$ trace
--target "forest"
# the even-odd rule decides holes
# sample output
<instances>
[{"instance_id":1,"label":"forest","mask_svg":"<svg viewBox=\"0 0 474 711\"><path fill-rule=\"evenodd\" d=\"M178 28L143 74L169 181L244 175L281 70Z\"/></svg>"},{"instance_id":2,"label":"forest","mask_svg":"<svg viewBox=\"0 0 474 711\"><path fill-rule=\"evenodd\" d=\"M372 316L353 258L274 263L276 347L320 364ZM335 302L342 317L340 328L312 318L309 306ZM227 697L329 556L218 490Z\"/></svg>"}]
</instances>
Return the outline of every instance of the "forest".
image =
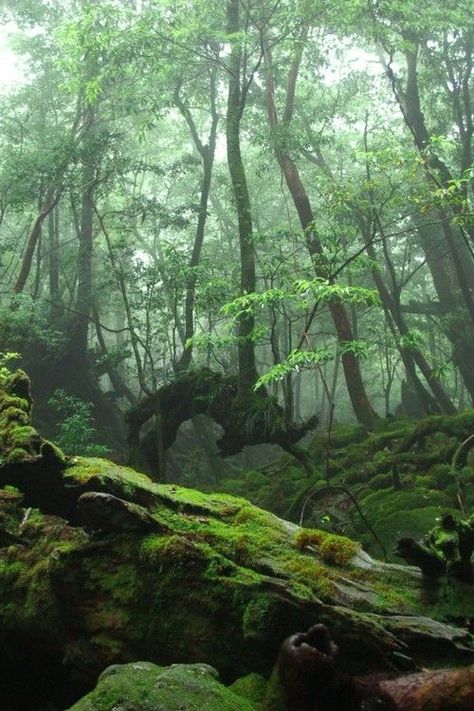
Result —
<instances>
[{"instance_id":1,"label":"forest","mask_svg":"<svg viewBox=\"0 0 474 711\"><path fill-rule=\"evenodd\" d=\"M474 9L471 0L220 0L0 0L0 651L0 711L310 711L384 708L405 711L474 709L474 52Z\"/></svg>"}]
</instances>

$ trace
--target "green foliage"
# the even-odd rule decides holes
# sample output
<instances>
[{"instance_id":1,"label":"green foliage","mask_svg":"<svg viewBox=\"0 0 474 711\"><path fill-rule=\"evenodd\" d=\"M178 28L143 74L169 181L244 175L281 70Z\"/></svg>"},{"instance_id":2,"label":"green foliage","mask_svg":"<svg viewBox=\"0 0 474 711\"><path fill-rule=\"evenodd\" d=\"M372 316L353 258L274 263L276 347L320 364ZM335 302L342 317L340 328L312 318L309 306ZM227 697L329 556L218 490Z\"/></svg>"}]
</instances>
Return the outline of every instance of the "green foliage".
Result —
<instances>
[{"instance_id":1,"label":"green foliage","mask_svg":"<svg viewBox=\"0 0 474 711\"><path fill-rule=\"evenodd\" d=\"M57 441L59 446L69 455L96 456L105 456L109 451L107 447L94 441L96 436L91 404L85 402L61 389L57 389L53 394L48 403L57 415L61 416L61 420L58 424L58 434Z\"/></svg>"},{"instance_id":2,"label":"green foliage","mask_svg":"<svg viewBox=\"0 0 474 711\"><path fill-rule=\"evenodd\" d=\"M401 347L407 349L415 349L420 350L424 345L424 338L421 332L417 329L411 329L409 332L400 337L399 342Z\"/></svg>"},{"instance_id":3,"label":"green foliage","mask_svg":"<svg viewBox=\"0 0 474 711\"><path fill-rule=\"evenodd\" d=\"M12 352L17 350L24 352L26 348L38 347L38 344L46 350L57 352L63 345L65 338L63 333L52 326L48 321L48 306L43 302L36 301L26 294L17 294L12 297L7 304L0 305L0 329L4 342Z\"/></svg>"},{"instance_id":4,"label":"green foliage","mask_svg":"<svg viewBox=\"0 0 474 711\"><path fill-rule=\"evenodd\" d=\"M298 279L294 285L295 294L306 295L311 294L317 303L358 303L370 306L376 306L380 305L380 298L376 290L363 287L330 283L327 280L320 278L310 280Z\"/></svg>"},{"instance_id":5,"label":"green foliage","mask_svg":"<svg viewBox=\"0 0 474 711\"><path fill-rule=\"evenodd\" d=\"M319 365L333 359L334 355L328 347L322 348L310 351L294 350L289 355L283 362L277 364L271 368L263 375L258 379L254 387L255 391L261 387L282 379L290 373Z\"/></svg>"},{"instance_id":6,"label":"green foliage","mask_svg":"<svg viewBox=\"0 0 474 711\"><path fill-rule=\"evenodd\" d=\"M6 294L0 305L0 329L3 349L49 358L60 354L70 337L78 296L78 244L86 167L95 173L88 189L110 235L109 245L94 215L92 287L109 354L98 358L96 376L112 367L131 389L154 390L169 379L185 348L193 345L195 363L236 371L236 350L252 342L263 374L257 385L269 385L279 399L300 392L300 412L319 407L307 386L308 374L292 375L313 367L335 386L339 420L353 417L337 355L355 354L375 410L395 411L405 373L399 349L419 349L455 404L467 402L458 365L471 362L472 325L453 269L448 270L447 224L458 246L472 227L470 147L466 103L462 94L472 26L469 2L435 2L421 8L415 1L347 2L342 9L323 2L323 13L309 0L260 7L273 56L276 122L268 123L264 87L269 69L261 59L260 22L250 4L240 6L241 28L228 38L225 4L197 1L156 4L143 2L60 3L11 0L3 4L2 15L13 28L12 47L26 75L3 96L0 129L0 268ZM224 147L229 50L240 46L244 66L256 72L242 78L247 106L242 116L241 149L247 173L254 230L250 242L257 264L255 293L241 294L241 257L237 245L238 226ZM51 250L48 215L23 294L12 293L28 235L50 187L61 197L53 216L59 244ZM413 142L392 91L406 92L405 54L416 50L420 106L427 128L426 140ZM300 230L289 194L283 189L276 153L287 152L308 195L310 223ZM401 307L405 326L392 333L372 286L377 275ZM331 314L336 304L346 306L357 336L337 345ZM211 154L210 128L213 111L219 120L209 200L203 204L204 164ZM302 49L294 94L295 110L287 115L284 93L296 50ZM50 258L58 257L59 309L53 309L49 280ZM444 298L433 269L453 275L452 293ZM411 304L441 306L429 320L403 307ZM237 335L237 321L256 321L244 338ZM115 349L107 329L121 332L126 344ZM205 217L201 247L193 241ZM378 65L379 53L385 54L387 72ZM192 302L192 331L186 306ZM301 27L310 28L302 42ZM419 220L429 233L425 241Z\"/></svg>"},{"instance_id":7,"label":"green foliage","mask_svg":"<svg viewBox=\"0 0 474 711\"><path fill-rule=\"evenodd\" d=\"M337 284L332 284L320 277L310 280L297 279L287 289L281 288L274 288L262 292L245 294L224 305L220 310L224 315L229 316L236 320L247 314L255 314L257 309L272 306L286 302L296 302L303 310L306 306L305 297L312 297L316 303L358 303L370 306L380 306L380 298L375 290L361 287Z\"/></svg>"}]
</instances>

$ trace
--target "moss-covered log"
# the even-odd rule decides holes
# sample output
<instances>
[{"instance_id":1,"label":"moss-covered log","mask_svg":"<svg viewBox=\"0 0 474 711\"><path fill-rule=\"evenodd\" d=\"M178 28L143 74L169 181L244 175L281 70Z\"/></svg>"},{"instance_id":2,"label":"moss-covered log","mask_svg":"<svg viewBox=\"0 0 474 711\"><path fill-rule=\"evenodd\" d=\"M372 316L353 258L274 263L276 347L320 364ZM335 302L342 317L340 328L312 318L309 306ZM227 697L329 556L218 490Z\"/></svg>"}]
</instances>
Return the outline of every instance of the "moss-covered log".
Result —
<instances>
[{"instance_id":1,"label":"moss-covered log","mask_svg":"<svg viewBox=\"0 0 474 711\"><path fill-rule=\"evenodd\" d=\"M156 476L160 477L165 452L174 443L180 424L198 414L207 414L223 428L224 434L217 444L224 457L240 452L244 446L267 443L278 444L296 457L294 446L308 431L316 426L318 419L314 417L302 424L290 424L286 422L283 409L276 400L262 391L242 396L238 390L236 378L224 376L207 369L186 372L139 403L128 411L130 462L133 466L144 467ZM143 437L142 430L154 417L154 424Z\"/></svg>"}]
</instances>

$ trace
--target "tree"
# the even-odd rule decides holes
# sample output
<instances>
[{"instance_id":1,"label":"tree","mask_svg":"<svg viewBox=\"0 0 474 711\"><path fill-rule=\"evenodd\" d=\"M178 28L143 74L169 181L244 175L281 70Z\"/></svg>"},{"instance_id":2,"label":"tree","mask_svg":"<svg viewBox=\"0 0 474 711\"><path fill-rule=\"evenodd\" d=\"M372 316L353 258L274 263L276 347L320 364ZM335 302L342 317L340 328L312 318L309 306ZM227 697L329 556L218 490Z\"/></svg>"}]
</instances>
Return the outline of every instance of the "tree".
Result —
<instances>
[{"instance_id":1,"label":"tree","mask_svg":"<svg viewBox=\"0 0 474 711\"><path fill-rule=\"evenodd\" d=\"M265 60L266 78L266 93L268 120L273 133L275 154L296 208L301 225L305 234L308 251L312 259L317 276L332 281L332 277L328 268L321 243L316 232L314 216L309 197L301 179L296 163L290 154L288 142L291 130L291 123L294 111L296 84L309 29L306 22L295 43L296 48L288 71L285 105L281 122L278 116L275 99L275 81L272 54L265 27L262 30L262 41ZM377 417L369 400L363 383L357 356L350 348L345 348L342 356L342 360L347 386L353 409L358 420L367 427L371 427ZM329 306L340 344L350 344L353 339L352 329L344 304L335 302Z\"/></svg>"}]
</instances>

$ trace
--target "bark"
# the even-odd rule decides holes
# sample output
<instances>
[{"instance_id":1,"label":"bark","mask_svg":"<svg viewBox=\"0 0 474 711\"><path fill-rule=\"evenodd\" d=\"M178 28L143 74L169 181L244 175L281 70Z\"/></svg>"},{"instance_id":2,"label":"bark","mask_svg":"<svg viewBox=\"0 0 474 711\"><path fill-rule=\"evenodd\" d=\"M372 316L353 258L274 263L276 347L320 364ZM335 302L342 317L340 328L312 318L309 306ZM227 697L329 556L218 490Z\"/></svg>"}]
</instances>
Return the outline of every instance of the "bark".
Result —
<instances>
[{"instance_id":1,"label":"bark","mask_svg":"<svg viewBox=\"0 0 474 711\"><path fill-rule=\"evenodd\" d=\"M459 369L472 401L474 401L474 370L472 366L474 359L474 331L465 308L462 297L457 289L452 286L456 284L456 274L450 257L447 253L446 245L443 236L436 227L425 225L423 221L417 220L418 233L433 280L433 284L438 297L441 315L443 316L443 328L453 347L453 361Z\"/></svg>"},{"instance_id":2,"label":"bark","mask_svg":"<svg viewBox=\"0 0 474 711\"><path fill-rule=\"evenodd\" d=\"M442 187L448 188L454 177L447 166L430 146L430 136L422 110L418 81L418 46L409 35L404 38L412 43L413 47L405 51L407 75L406 84L404 90L397 80L390 67L386 68L395 96L398 102L405 121L413 136L415 143L423 158L423 163L427 180L437 188ZM449 252L451 256L458 284L470 318L474 323L474 300L470 283L473 271L473 256L459 230L454 230L448 219L450 212L461 217L463 208L453 201L449 208L449 212L443 210L439 211L442 222L442 227Z\"/></svg>"},{"instance_id":3,"label":"bark","mask_svg":"<svg viewBox=\"0 0 474 711\"><path fill-rule=\"evenodd\" d=\"M253 393L251 398L242 399L238 379L213 372L207 369L185 371L179 375L174 381L162 387L130 408L126 417L129 427L130 463L134 466L148 468L158 479L163 473L163 464L166 452L176 439L177 432L181 424L199 414L207 414L225 430L216 444L223 457L240 453L244 446L267 443L277 444L292 454L307 467L309 473L314 473L311 455L294 445L308 432L317 426L317 418L313 417L297 425L288 425L285 421L283 408L272 398L264 397L260 393ZM142 428L155 417L155 429L149 429L142 437Z\"/></svg>"},{"instance_id":4,"label":"bark","mask_svg":"<svg viewBox=\"0 0 474 711\"><path fill-rule=\"evenodd\" d=\"M130 337L130 341L134 355L137 369L138 381L143 392L148 395L150 394L145 378L140 350L140 344L143 348L143 343L139 341L134 326L133 316L128 296L125 280L122 273L114 253L110 235L103 218L100 214L95 204L93 204L93 209L96 215L106 242L112 271L115 277L121 293Z\"/></svg>"},{"instance_id":5,"label":"bark","mask_svg":"<svg viewBox=\"0 0 474 711\"><path fill-rule=\"evenodd\" d=\"M472 351L474 314L474 302L472 289L474 264L472 251L464 234L464 228L468 231L471 241L474 237L472 226L455 228L450 223L451 213L460 217L463 223L463 205L454 200L446 208L438 211L441 218L443 245L436 244L435 248L449 255L449 259L443 258L444 266L432 256L433 246L426 232L421 237L427 247L426 255L440 302L452 303L453 308L444 308L447 335L453 344L453 360L458 366L470 395L474 400L474 373L471 366L473 359ZM413 45L405 51L407 77L405 86L396 78L390 65L385 64L385 69L406 124L413 136L415 144L422 156L427 181L436 188L449 186L453 179L450 169L439 157L430 145L430 136L422 109L418 81L418 55L419 49L416 38L407 35L403 38ZM462 169L470 156L473 127L469 82L472 71L472 40L466 44L466 66L461 88L454 92L454 117L458 122L462 146ZM447 268L453 271L450 278L441 272Z\"/></svg>"},{"instance_id":6,"label":"bark","mask_svg":"<svg viewBox=\"0 0 474 711\"><path fill-rule=\"evenodd\" d=\"M21 293L24 289L27 280L31 270L34 254L40 238L44 221L54 207L57 203L60 197L60 190L53 187L48 189L44 199L42 208L36 217L28 237L22 259L20 270L14 288L15 293Z\"/></svg>"},{"instance_id":7,"label":"bark","mask_svg":"<svg viewBox=\"0 0 474 711\"><path fill-rule=\"evenodd\" d=\"M109 377L112 385L117 396L126 398L126 399L130 405L136 404L137 398L124 381L120 374L112 365L108 364L104 371ZM104 357L108 355L108 349L105 341L100 322L100 317L98 309L95 304L93 307L93 314L96 330L96 334L101 353Z\"/></svg>"},{"instance_id":8,"label":"bark","mask_svg":"<svg viewBox=\"0 0 474 711\"><path fill-rule=\"evenodd\" d=\"M405 336L409 333L409 329L404 318L400 301L401 291L386 238L382 242L385 261L392 289L388 288L380 272L375 268L371 269L372 277L379 293L389 329L396 340L402 361L407 372L407 379L412 382L421 404L426 414L437 412L443 412L447 414L455 414L456 409L443 387L439 379L421 351L415 347L405 348L400 343L400 336ZM378 262L370 227L366 217L361 214L356 204L349 205L366 247L367 254L374 262ZM317 158L312 161L333 181L334 176L323 155L319 150ZM434 396L434 400L426 390L416 373L416 365L427 382ZM375 211L373 217L374 226L384 238L383 227ZM371 174L367 166L367 182L371 185ZM365 149L368 150L367 141L367 132L365 132Z\"/></svg>"},{"instance_id":9,"label":"bark","mask_svg":"<svg viewBox=\"0 0 474 711\"><path fill-rule=\"evenodd\" d=\"M59 276L60 272L59 241L59 216L57 205L48 215L48 278L50 305L50 320L53 325L61 318L62 309Z\"/></svg>"},{"instance_id":10,"label":"bark","mask_svg":"<svg viewBox=\"0 0 474 711\"><path fill-rule=\"evenodd\" d=\"M49 214L56 206L59 201L63 191L62 179L69 163L70 159L68 155L57 167L56 176L56 183L47 187L42 206L34 222L28 237L23 255L19 274L14 287L15 293L20 293L23 291L30 273L34 255L41 233L44 221ZM78 108L71 129L71 139L74 140L79 127L79 123L81 118L81 112ZM0 216L3 218L3 211Z\"/></svg>"},{"instance_id":11,"label":"bark","mask_svg":"<svg viewBox=\"0 0 474 711\"><path fill-rule=\"evenodd\" d=\"M73 320L70 330L71 349L77 359L83 361L87 359L88 333L92 304L92 267L93 245L93 194L96 168L93 162L88 162L83 166L82 175L82 193L79 229L79 245L77 275L77 288L75 310L77 314Z\"/></svg>"},{"instance_id":12,"label":"bark","mask_svg":"<svg viewBox=\"0 0 474 711\"><path fill-rule=\"evenodd\" d=\"M444 389L439 379L420 350L414 346L406 348L399 344L399 352L408 375L427 414L440 411L446 414L456 414L456 409ZM409 333L409 329L402 315L398 294L391 294L385 284L378 269L372 268L372 275L380 296L389 327L398 344L401 338ZM365 227L361 224L361 229L367 248L368 256L377 263L377 256L375 250ZM433 408L433 400L425 390L417 375L415 365L419 368L429 386L438 405L438 408ZM386 260L391 265L390 255L386 253Z\"/></svg>"}]
</instances>

